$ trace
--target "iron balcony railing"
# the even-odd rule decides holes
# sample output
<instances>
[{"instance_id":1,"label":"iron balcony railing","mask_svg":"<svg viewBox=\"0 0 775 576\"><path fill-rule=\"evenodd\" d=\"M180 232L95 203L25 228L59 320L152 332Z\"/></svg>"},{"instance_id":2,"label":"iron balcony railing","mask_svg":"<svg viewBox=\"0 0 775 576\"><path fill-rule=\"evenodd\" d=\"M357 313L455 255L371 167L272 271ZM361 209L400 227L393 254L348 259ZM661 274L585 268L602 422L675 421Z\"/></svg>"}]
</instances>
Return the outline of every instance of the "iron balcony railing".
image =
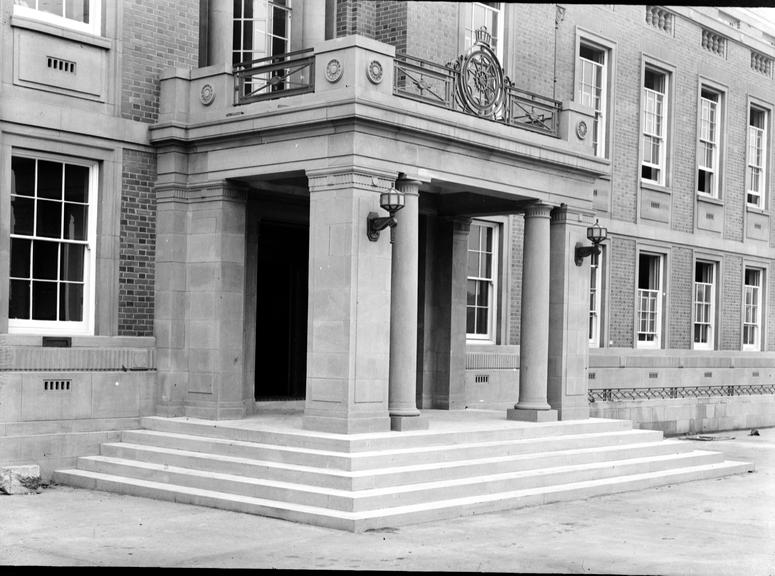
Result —
<instances>
[{"instance_id":1,"label":"iron balcony railing","mask_svg":"<svg viewBox=\"0 0 775 576\"><path fill-rule=\"evenodd\" d=\"M775 384L748 384L744 385L721 385L674 387L619 388L588 389L588 401L592 403L599 401L618 401L689 398L775 394Z\"/></svg>"},{"instance_id":2,"label":"iron balcony railing","mask_svg":"<svg viewBox=\"0 0 775 576\"><path fill-rule=\"evenodd\" d=\"M455 97L455 83L459 81L459 72L449 65L444 66L422 59L399 54L394 60L394 95L412 99L456 111L465 112ZM502 107L489 119L505 124L553 136L559 138L559 115L562 104L558 101L516 88L507 77L504 83L504 99Z\"/></svg>"},{"instance_id":3,"label":"iron balcony railing","mask_svg":"<svg viewBox=\"0 0 775 576\"><path fill-rule=\"evenodd\" d=\"M311 48L269 57L241 62L234 66L235 92L235 105L314 92L314 68L315 56Z\"/></svg>"},{"instance_id":4,"label":"iron balcony railing","mask_svg":"<svg viewBox=\"0 0 775 576\"><path fill-rule=\"evenodd\" d=\"M311 48L275 56L240 62L234 66L235 90L235 105L296 95L315 91L314 80L315 56ZM468 113L455 98L455 83L459 81L460 72L449 65L444 66L422 59L401 55L394 58L394 82L393 93L397 96L408 98L459 112ZM488 119L505 124L558 137L560 102L516 88L507 77L504 83L503 105Z\"/></svg>"}]
</instances>

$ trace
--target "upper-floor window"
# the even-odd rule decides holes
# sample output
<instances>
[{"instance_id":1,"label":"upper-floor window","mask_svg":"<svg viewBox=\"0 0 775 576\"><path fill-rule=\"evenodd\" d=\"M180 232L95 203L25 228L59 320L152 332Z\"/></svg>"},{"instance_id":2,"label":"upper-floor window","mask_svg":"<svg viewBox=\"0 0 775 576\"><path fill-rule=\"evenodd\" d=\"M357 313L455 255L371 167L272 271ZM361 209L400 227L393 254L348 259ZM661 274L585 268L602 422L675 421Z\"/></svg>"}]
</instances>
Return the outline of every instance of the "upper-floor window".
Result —
<instances>
[{"instance_id":1,"label":"upper-floor window","mask_svg":"<svg viewBox=\"0 0 775 576\"><path fill-rule=\"evenodd\" d=\"M72 333L89 333L92 325L94 280L96 211L96 165L49 157L17 155L12 157L10 206L11 210L10 237L10 262L8 315L10 331L29 333L47 332Z\"/></svg>"},{"instance_id":2,"label":"upper-floor window","mask_svg":"<svg viewBox=\"0 0 775 576\"><path fill-rule=\"evenodd\" d=\"M715 313L716 272L715 263L696 261L695 266L694 293L694 314L693 341L695 349L713 349L714 343Z\"/></svg>"},{"instance_id":3,"label":"upper-floor window","mask_svg":"<svg viewBox=\"0 0 775 576\"><path fill-rule=\"evenodd\" d=\"M583 42L579 46L577 65L577 96L579 103L595 110L595 119L593 127L593 142L595 154L600 157L606 157L607 109L608 51Z\"/></svg>"},{"instance_id":4,"label":"upper-floor window","mask_svg":"<svg viewBox=\"0 0 775 576\"><path fill-rule=\"evenodd\" d=\"M721 115L720 109L721 97L720 93L712 91L704 87L701 90L699 111L700 111L698 138L697 161L698 168L697 187L697 192L714 198L719 197L720 163L719 143L720 141L721 123L720 119Z\"/></svg>"},{"instance_id":5,"label":"upper-floor window","mask_svg":"<svg viewBox=\"0 0 775 576\"><path fill-rule=\"evenodd\" d=\"M662 319L663 265L664 257L658 254L647 254L643 253L639 255L638 268L638 314L637 345L641 348L661 348Z\"/></svg>"},{"instance_id":6,"label":"upper-floor window","mask_svg":"<svg viewBox=\"0 0 775 576\"><path fill-rule=\"evenodd\" d=\"M14 0L14 15L23 16L39 20L63 27L86 33L97 35L101 34L101 0Z\"/></svg>"},{"instance_id":7,"label":"upper-floor window","mask_svg":"<svg viewBox=\"0 0 775 576\"><path fill-rule=\"evenodd\" d=\"M765 195L767 175L766 170L766 156L768 113L765 109L749 106L747 168L746 178L747 186L746 200L748 205L763 209L765 205Z\"/></svg>"},{"instance_id":8,"label":"upper-floor window","mask_svg":"<svg viewBox=\"0 0 775 576\"><path fill-rule=\"evenodd\" d=\"M644 75L644 82L642 94L642 151L641 174L642 180L664 185L666 177L667 139L667 115L669 80L668 73L646 67Z\"/></svg>"},{"instance_id":9,"label":"upper-floor window","mask_svg":"<svg viewBox=\"0 0 775 576\"><path fill-rule=\"evenodd\" d=\"M475 31L484 26L492 36L491 47L501 61L503 61L502 39L503 35L503 7L501 2L474 2L461 5L463 28L463 52L476 43Z\"/></svg>"},{"instance_id":10,"label":"upper-floor window","mask_svg":"<svg viewBox=\"0 0 775 576\"><path fill-rule=\"evenodd\" d=\"M744 272L743 317L743 350L757 351L761 349L761 318L762 298L761 294L762 288L762 270L754 268L745 268Z\"/></svg>"},{"instance_id":11,"label":"upper-floor window","mask_svg":"<svg viewBox=\"0 0 775 576\"><path fill-rule=\"evenodd\" d=\"M497 297L498 237L498 225L494 223L476 220L471 223L468 239L467 266L467 284L466 331L468 339L494 341Z\"/></svg>"},{"instance_id":12,"label":"upper-floor window","mask_svg":"<svg viewBox=\"0 0 775 576\"><path fill-rule=\"evenodd\" d=\"M236 64L241 62L254 60L286 53L290 51L290 34L291 0L234 0L233 54L232 63Z\"/></svg>"}]
</instances>

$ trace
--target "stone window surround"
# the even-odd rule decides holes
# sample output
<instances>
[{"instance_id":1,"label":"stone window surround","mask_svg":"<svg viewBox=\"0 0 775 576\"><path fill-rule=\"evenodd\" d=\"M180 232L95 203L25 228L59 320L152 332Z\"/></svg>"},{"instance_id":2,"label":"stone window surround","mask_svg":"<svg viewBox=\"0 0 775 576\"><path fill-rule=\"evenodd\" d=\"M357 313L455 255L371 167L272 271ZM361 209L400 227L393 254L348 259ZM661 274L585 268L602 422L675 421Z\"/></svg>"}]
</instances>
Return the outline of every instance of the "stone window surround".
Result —
<instances>
[{"instance_id":1,"label":"stone window surround","mask_svg":"<svg viewBox=\"0 0 775 576\"><path fill-rule=\"evenodd\" d=\"M503 282L501 278L503 259L501 254L504 241L503 227L501 223L483 218L472 219L471 226L475 225L491 228L493 232L493 243L491 257L491 265L492 271L489 284L488 308L488 329L486 334L466 333L467 343L495 343L501 326L499 310L501 300L499 296ZM472 278L467 275L467 282ZM470 249L466 255L470 255ZM469 229L469 239L471 233Z\"/></svg>"},{"instance_id":2,"label":"stone window surround","mask_svg":"<svg viewBox=\"0 0 775 576\"><path fill-rule=\"evenodd\" d=\"M62 141L49 134L33 136L12 130L4 132L4 145L0 148L0 182L9 182L11 175L11 157L18 152L27 155L36 155L40 153L57 156L65 161L69 158L82 162L93 162L98 166L97 201L95 251L95 288L93 308L94 312L90 335L117 335L118 323L119 230L122 181L122 149L107 149L98 142L87 139L72 142ZM0 254L10 254L10 210L0 210ZM0 334L7 334L9 327L7 306L1 306L0 311ZM10 207L10 185L0 186L0 206ZM7 256L0 260L0 277L8 278L10 262ZM0 301L8 302L8 282L0 283Z\"/></svg>"},{"instance_id":3,"label":"stone window surround","mask_svg":"<svg viewBox=\"0 0 775 576\"><path fill-rule=\"evenodd\" d=\"M604 106L603 139L604 143L602 154L598 154L599 157L608 158L612 157L613 138L612 137L614 115L612 111L612 104L615 100L615 57L616 43L586 29L577 26L575 33L575 55L578 60L581 44L587 45L604 52L606 57L604 87ZM577 94L575 89L580 83L578 66L574 66L574 100Z\"/></svg>"},{"instance_id":4,"label":"stone window surround","mask_svg":"<svg viewBox=\"0 0 775 576\"><path fill-rule=\"evenodd\" d=\"M634 321L633 325L634 335L633 341L635 349L665 349L669 347L667 326L665 320L669 315L669 302L668 298L671 274L669 273L671 263L669 247L658 244L637 242L635 251L636 257L633 282L634 304ZM639 264L641 254L659 256L661 260L660 269L660 288L661 294L657 333L660 340L655 344L640 342L638 338L640 317L639 312L638 290Z\"/></svg>"},{"instance_id":5,"label":"stone window surround","mask_svg":"<svg viewBox=\"0 0 775 576\"><path fill-rule=\"evenodd\" d=\"M726 85L718 83L700 75L698 80L697 93L697 133L696 137L697 147L697 152L695 178L695 191L698 199L723 201L725 194L725 169L727 162L726 140L728 89ZM701 110L700 103L703 90L715 93L719 95L717 110L716 130L717 134L716 140L717 150L716 158L717 162L715 190L715 194L706 194L699 191L699 153Z\"/></svg>"},{"instance_id":6,"label":"stone window surround","mask_svg":"<svg viewBox=\"0 0 775 576\"><path fill-rule=\"evenodd\" d=\"M673 136L673 124L675 115L673 112L675 76L676 69L673 65L641 52L641 66L639 100L639 145L638 179L641 186L650 186L661 190L670 189L672 178L672 171L671 152ZM644 152L643 147L644 122L643 113L645 104L644 97L645 73L647 69L656 71L666 75L666 93L664 99L664 162L662 178L659 182L641 178L641 172Z\"/></svg>"},{"instance_id":7,"label":"stone window surround","mask_svg":"<svg viewBox=\"0 0 775 576\"><path fill-rule=\"evenodd\" d=\"M771 188L768 181L768 174L771 174L772 142L773 104L758 98L749 95L746 102L746 112L745 125L747 130L749 123L750 108L754 108L763 111L765 115L763 167L763 180L764 184L761 196L761 202L758 206L747 201L747 192L749 189L749 179L747 167L749 141L746 133L746 171L745 182L746 200L745 204L747 209L753 211L766 211L769 206L769 196Z\"/></svg>"},{"instance_id":8,"label":"stone window surround","mask_svg":"<svg viewBox=\"0 0 775 576\"><path fill-rule=\"evenodd\" d=\"M769 274L770 268L767 262L746 257L743 260L741 268L741 281L739 287L741 300L740 305L740 350L745 351L762 351L767 350L767 340L766 336L767 332L766 319L767 304L769 296L768 290ZM759 332L759 341L754 345L745 345L743 342L743 328L745 321L745 270L751 269L760 271L759 284L759 316L758 320Z\"/></svg>"},{"instance_id":9,"label":"stone window surround","mask_svg":"<svg viewBox=\"0 0 775 576\"><path fill-rule=\"evenodd\" d=\"M17 150L12 153L12 158L23 158L85 167L89 169L87 199L86 238L83 276L82 309L82 319L78 321L23 319L9 319L9 332L29 334L93 334L96 254L96 217L99 211L98 200L99 163L92 160L68 158L43 152L31 152ZM18 236L22 238L27 238L34 243L42 238L40 234L36 236L31 233ZM51 241L62 246L70 244L66 238L52 237ZM59 276L55 282L61 286L63 280ZM36 189L35 202L38 207L38 195ZM35 281L34 271L31 277Z\"/></svg>"},{"instance_id":10,"label":"stone window surround","mask_svg":"<svg viewBox=\"0 0 775 576\"><path fill-rule=\"evenodd\" d=\"M715 350L718 332L718 299L720 291L721 265L717 257L714 257L700 253L695 253L693 262L692 273L692 307L691 311L692 319L692 348L695 350ZM697 343L694 339L694 326L697 321L696 314L696 307L697 303L696 296L696 265L699 263L711 265L712 275L711 281L710 312L709 324L711 336L708 343Z\"/></svg>"}]
</instances>

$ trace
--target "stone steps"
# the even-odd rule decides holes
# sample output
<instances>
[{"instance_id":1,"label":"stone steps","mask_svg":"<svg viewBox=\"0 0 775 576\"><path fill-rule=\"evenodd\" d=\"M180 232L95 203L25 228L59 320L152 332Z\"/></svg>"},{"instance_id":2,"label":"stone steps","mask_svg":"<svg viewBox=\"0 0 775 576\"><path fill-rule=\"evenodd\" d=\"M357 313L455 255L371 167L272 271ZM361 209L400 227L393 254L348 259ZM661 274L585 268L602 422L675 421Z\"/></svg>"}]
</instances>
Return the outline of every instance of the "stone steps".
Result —
<instances>
[{"instance_id":1,"label":"stone steps","mask_svg":"<svg viewBox=\"0 0 775 576\"><path fill-rule=\"evenodd\" d=\"M445 445L431 444L426 446L406 447L355 452L341 452L228 439L146 430L130 430L122 432L122 442L140 445L155 446L290 464L305 465L338 470L367 470L392 466L412 465L421 462L428 464L459 461L473 458L493 457L579 448L630 444L660 441L663 434L659 431L629 429L601 432L532 438L504 439L475 442L469 441Z\"/></svg>"},{"instance_id":2,"label":"stone steps","mask_svg":"<svg viewBox=\"0 0 775 576\"><path fill-rule=\"evenodd\" d=\"M215 491L74 469L57 471L57 482L86 489L101 490L260 515L292 521L357 532L366 530L424 522L590 497L742 473L751 470L751 464L729 461L653 472L547 486L501 493L490 493L448 500L439 500L418 504L364 512L345 512L293 503L279 502Z\"/></svg>"},{"instance_id":3,"label":"stone steps","mask_svg":"<svg viewBox=\"0 0 775 576\"><path fill-rule=\"evenodd\" d=\"M660 431L633 430L627 420L591 420L536 424L468 421L463 427L411 432L339 435L294 430L260 429L260 421L247 422L245 426L184 418L142 418L145 429L123 431L120 442L103 443L100 455L78 458L77 469L55 471L54 482L190 503L357 531L634 489L753 470L748 463L726 462L721 454L698 449L689 442L663 439Z\"/></svg>"},{"instance_id":4,"label":"stone steps","mask_svg":"<svg viewBox=\"0 0 775 576\"><path fill-rule=\"evenodd\" d=\"M662 441L634 444L592 447L545 452L472 458L447 462L437 462L352 471L301 465L148 445L125 443L107 443L102 445L101 454L110 457L212 472L218 472L285 482L293 482L343 490L360 490L401 485L410 481L417 483L473 476L483 468L492 474L527 470L545 467L587 463L623 459L634 450L641 456L649 456L690 452L692 446L685 442L673 441Z\"/></svg>"}]
</instances>

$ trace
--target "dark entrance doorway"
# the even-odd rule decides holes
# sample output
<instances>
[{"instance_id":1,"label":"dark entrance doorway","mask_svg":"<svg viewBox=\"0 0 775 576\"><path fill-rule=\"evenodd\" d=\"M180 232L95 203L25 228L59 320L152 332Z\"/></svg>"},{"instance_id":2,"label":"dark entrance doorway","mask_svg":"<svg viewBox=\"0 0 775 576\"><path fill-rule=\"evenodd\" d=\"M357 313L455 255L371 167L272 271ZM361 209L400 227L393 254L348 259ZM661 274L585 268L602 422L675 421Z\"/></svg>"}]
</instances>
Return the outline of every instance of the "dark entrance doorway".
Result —
<instances>
[{"instance_id":1,"label":"dark entrance doorway","mask_svg":"<svg viewBox=\"0 0 775 576\"><path fill-rule=\"evenodd\" d=\"M304 224L269 222L262 220L259 225L257 286L255 400L301 399L305 398L307 330L309 226Z\"/></svg>"}]
</instances>

